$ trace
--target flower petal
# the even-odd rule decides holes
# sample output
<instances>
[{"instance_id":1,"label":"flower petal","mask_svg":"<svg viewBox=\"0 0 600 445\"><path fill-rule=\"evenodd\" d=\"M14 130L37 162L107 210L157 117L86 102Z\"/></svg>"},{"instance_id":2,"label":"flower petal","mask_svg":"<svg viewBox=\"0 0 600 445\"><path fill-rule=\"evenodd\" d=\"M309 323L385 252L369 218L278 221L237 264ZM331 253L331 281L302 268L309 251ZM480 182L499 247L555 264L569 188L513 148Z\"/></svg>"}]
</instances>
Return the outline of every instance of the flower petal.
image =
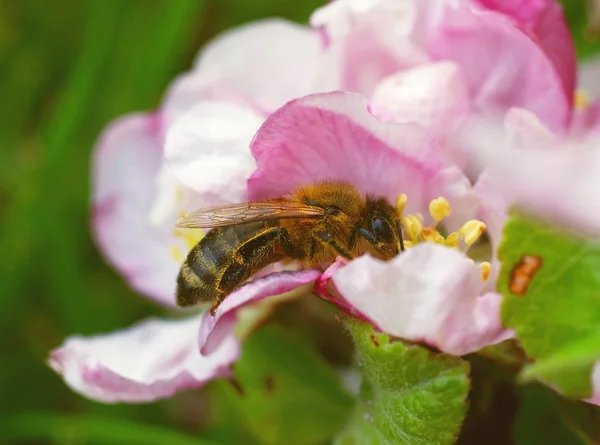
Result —
<instances>
[{"instance_id":1,"label":"flower petal","mask_svg":"<svg viewBox=\"0 0 600 445\"><path fill-rule=\"evenodd\" d=\"M554 69L560 77L566 96L572 98L575 86L576 74L576 61L575 50L572 40L570 31L565 19L561 6L556 0L476 0L479 4L490 10L499 12L511 18L535 43L539 45L554 65Z\"/></svg>"},{"instance_id":2,"label":"flower petal","mask_svg":"<svg viewBox=\"0 0 600 445\"><path fill-rule=\"evenodd\" d=\"M424 209L427 181L441 171L443 165L436 145L422 127L416 124L385 124L378 121L369 114L363 97L353 93L336 92L312 95L292 101L271 115L260 128L251 145L258 167L249 182L249 195L251 199L257 199L284 195L300 185L323 180L342 180L355 185L363 192L386 197L393 202L400 193L405 193L409 196L408 211Z\"/></svg>"},{"instance_id":3,"label":"flower petal","mask_svg":"<svg viewBox=\"0 0 600 445\"><path fill-rule=\"evenodd\" d=\"M547 150L545 146L536 146L526 150L508 146L499 151L494 125L488 128L484 126L480 134L472 133L470 139L474 156L484 160L488 170L489 180L509 204L517 204L529 212L591 235L600 235L600 201L597 196L600 185L600 152L597 148L600 140L589 140L584 143L570 140L563 141L557 149ZM486 132L493 136L486 136Z\"/></svg>"},{"instance_id":4,"label":"flower petal","mask_svg":"<svg viewBox=\"0 0 600 445\"><path fill-rule=\"evenodd\" d=\"M534 147L545 147L549 149L557 147L559 143L559 138L554 134L548 130L536 115L527 110L518 108L512 108L506 114L504 121L504 125L506 133L507 143L515 148L526 149Z\"/></svg>"},{"instance_id":5,"label":"flower petal","mask_svg":"<svg viewBox=\"0 0 600 445\"><path fill-rule=\"evenodd\" d=\"M256 166L248 148L254 134L263 120L251 111L223 102L201 102L174 123L168 132L165 147L165 156L168 164L175 176L186 186L198 192L205 205L220 204L228 202L238 202L246 199L246 180Z\"/></svg>"},{"instance_id":6,"label":"flower petal","mask_svg":"<svg viewBox=\"0 0 600 445\"><path fill-rule=\"evenodd\" d=\"M165 304L174 306L175 279L180 265L170 256L171 247L186 248L182 241L173 236L173 225L153 226L149 220L156 188L155 181L162 159L161 117L157 115L133 115L118 120L105 130L94 152L92 188L92 223L97 243L107 259L119 269L133 288Z\"/></svg>"},{"instance_id":7,"label":"flower petal","mask_svg":"<svg viewBox=\"0 0 600 445\"><path fill-rule=\"evenodd\" d=\"M463 355L509 338L511 333L503 329L500 318L500 307L501 295L494 292L479 296L483 286L480 269L463 254L455 250L435 244L425 243L409 249L390 262L382 262L369 256L363 256L337 272L333 278L336 287L346 300L368 317L385 333L408 340L424 342L450 354Z\"/></svg>"},{"instance_id":8,"label":"flower petal","mask_svg":"<svg viewBox=\"0 0 600 445\"><path fill-rule=\"evenodd\" d=\"M216 310L215 316L211 316L208 312L204 313L201 324L199 342L202 354L211 354L227 339L234 327L238 317L237 312L246 305L255 303L265 298L289 292L299 287L313 282L319 278L322 272L315 270L304 270L296 272L283 272L275 273L251 281L229 295Z\"/></svg>"},{"instance_id":9,"label":"flower petal","mask_svg":"<svg viewBox=\"0 0 600 445\"><path fill-rule=\"evenodd\" d=\"M90 337L71 337L60 347L51 352L48 364L64 378L67 384L75 391L91 399L107 403L124 402L147 402L169 397L178 391L200 387L212 379L230 376L230 367L239 356L239 344L232 335L224 339L211 355L205 356L199 353L197 335L200 317L185 320L169 321L154 319L147 320L121 331Z\"/></svg>"},{"instance_id":10,"label":"flower petal","mask_svg":"<svg viewBox=\"0 0 600 445\"><path fill-rule=\"evenodd\" d=\"M235 28L223 33L206 45L199 54L192 72L182 77L171 87L164 106L169 116L183 114L196 103L203 100L227 101L267 112L280 106L290 99L310 93L317 73L321 45L317 31L280 19L268 19Z\"/></svg>"},{"instance_id":11,"label":"flower petal","mask_svg":"<svg viewBox=\"0 0 600 445\"><path fill-rule=\"evenodd\" d=\"M382 80L378 85L370 101L370 110L380 120L399 123L412 122L419 122L436 133L449 132L470 112L470 99L458 66L451 62L438 62L399 72Z\"/></svg>"},{"instance_id":12,"label":"flower petal","mask_svg":"<svg viewBox=\"0 0 600 445\"><path fill-rule=\"evenodd\" d=\"M570 56L554 65L555 56L550 57L538 41L525 32L503 14L488 10L484 10L467 2L456 2L449 0L434 2L420 2L425 23L419 32L420 38L427 46L429 55L436 60L452 60L461 67L475 105L478 109L503 111L511 107L521 107L533 112L553 131L564 129L569 122L573 97L574 58L568 34L560 33L555 45L571 49L556 51L556 58ZM540 26L544 25L544 38L553 38L554 28L546 29L551 23L560 24L563 17L552 18L551 14L561 13L549 10Z\"/></svg>"},{"instance_id":13,"label":"flower petal","mask_svg":"<svg viewBox=\"0 0 600 445\"><path fill-rule=\"evenodd\" d=\"M311 17L311 25L321 30L327 43L324 57L326 80L318 79L331 90L338 89L357 92L369 97L380 80L401 70L412 67L430 60L423 50L415 45L411 37L417 19L416 8L413 2L399 2L395 0L336 0L316 10Z\"/></svg>"}]
</instances>

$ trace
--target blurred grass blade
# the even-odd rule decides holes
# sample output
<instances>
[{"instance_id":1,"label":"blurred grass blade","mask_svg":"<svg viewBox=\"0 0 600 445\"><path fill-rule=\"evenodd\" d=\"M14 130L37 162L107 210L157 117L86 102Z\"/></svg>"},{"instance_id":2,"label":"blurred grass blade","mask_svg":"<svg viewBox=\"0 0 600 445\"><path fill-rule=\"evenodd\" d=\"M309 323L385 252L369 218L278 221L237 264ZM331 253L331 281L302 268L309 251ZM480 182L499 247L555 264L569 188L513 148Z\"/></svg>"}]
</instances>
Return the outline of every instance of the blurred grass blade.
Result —
<instances>
[{"instance_id":1,"label":"blurred grass blade","mask_svg":"<svg viewBox=\"0 0 600 445\"><path fill-rule=\"evenodd\" d=\"M49 413L29 413L7 418L0 423L0 443L10 443L15 440L51 440L55 443L89 443L119 445L123 444L156 445L216 445L216 443L199 438L190 436L162 427L102 416L73 416Z\"/></svg>"}]
</instances>

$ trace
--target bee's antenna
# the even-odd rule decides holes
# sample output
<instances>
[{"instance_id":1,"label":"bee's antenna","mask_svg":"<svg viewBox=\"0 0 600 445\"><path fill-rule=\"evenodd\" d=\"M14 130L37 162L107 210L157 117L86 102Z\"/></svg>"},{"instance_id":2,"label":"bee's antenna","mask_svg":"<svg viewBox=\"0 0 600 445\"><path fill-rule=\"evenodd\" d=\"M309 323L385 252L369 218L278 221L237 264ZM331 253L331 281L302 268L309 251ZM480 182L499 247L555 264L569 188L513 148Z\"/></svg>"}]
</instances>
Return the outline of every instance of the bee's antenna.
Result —
<instances>
[{"instance_id":1,"label":"bee's antenna","mask_svg":"<svg viewBox=\"0 0 600 445\"><path fill-rule=\"evenodd\" d=\"M402 228L400 222L400 220L396 220L396 226L399 239L400 246L400 250L401 252L405 251L405 248L403 239Z\"/></svg>"}]
</instances>

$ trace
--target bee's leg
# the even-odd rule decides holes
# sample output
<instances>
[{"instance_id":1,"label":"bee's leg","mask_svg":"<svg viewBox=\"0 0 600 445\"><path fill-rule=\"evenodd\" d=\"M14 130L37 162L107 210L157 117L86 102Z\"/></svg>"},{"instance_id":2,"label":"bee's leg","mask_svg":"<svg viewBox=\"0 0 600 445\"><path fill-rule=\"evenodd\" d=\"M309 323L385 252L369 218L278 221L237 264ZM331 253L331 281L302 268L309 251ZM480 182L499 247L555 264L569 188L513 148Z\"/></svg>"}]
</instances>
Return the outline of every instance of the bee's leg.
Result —
<instances>
[{"instance_id":1,"label":"bee's leg","mask_svg":"<svg viewBox=\"0 0 600 445\"><path fill-rule=\"evenodd\" d=\"M213 302L213 304L210 309L209 311L210 315L215 316L216 312L216 311L219 306L223 301L227 295L226 293L219 293Z\"/></svg>"},{"instance_id":2,"label":"bee's leg","mask_svg":"<svg viewBox=\"0 0 600 445\"><path fill-rule=\"evenodd\" d=\"M399 238L400 250L402 252L406 250L404 244L402 229L401 225L400 220L396 220L396 224L397 232Z\"/></svg>"},{"instance_id":3,"label":"bee's leg","mask_svg":"<svg viewBox=\"0 0 600 445\"><path fill-rule=\"evenodd\" d=\"M335 241L330 233L326 232L320 232L316 234L318 235L319 240L332 247L339 255L344 257L349 260L353 259L352 254L348 252L343 248Z\"/></svg>"}]
</instances>

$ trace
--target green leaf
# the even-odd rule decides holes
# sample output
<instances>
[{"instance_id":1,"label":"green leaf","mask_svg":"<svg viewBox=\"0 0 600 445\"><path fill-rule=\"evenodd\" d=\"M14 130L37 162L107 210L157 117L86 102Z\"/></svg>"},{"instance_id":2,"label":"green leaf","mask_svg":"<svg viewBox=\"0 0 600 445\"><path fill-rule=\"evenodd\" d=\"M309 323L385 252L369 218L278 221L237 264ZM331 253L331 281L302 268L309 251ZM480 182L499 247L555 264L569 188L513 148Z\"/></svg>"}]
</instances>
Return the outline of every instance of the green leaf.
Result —
<instances>
[{"instance_id":1,"label":"green leaf","mask_svg":"<svg viewBox=\"0 0 600 445\"><path fill-rule=\"evenodd\" d=\"M589 375L592 369L594 364L600 356L600 332L597 332L592 335L570 344L552 355L533 364L525 368L521 374L522 381L529 381L538 378L547 381L556 381L560 379L567 385L566 390L572 392L577 391L581 384L579 377L582 375ZM573 376L573 381L567 380L565 376ZM584 379L584 382L589 382L589 379Z\"/></svg>"},{"instance_id":2,"label":"green leaf","mask_svg":"<svg viewBox=\"0 0 600 445\"><path fill-rule=\"evenodd\" d=\"M240 392L228 387L229 395L234 401L249 429L265 444L284 444L288 445L320 443L329 439L342 428L351 412L352 399L341 386L338 376L324 363L310 346L293 333L275 325L269 325L252 334L244 345L242 355L235 367L235 380Z\"/></svg>"},{"instance_id":3,"label":"green leaf","mask_svg":"<svg viewBox=\"0 0 600 445\"><path fill-rule=\"evenodd\" d=\"M567 22L571 31L577 55L580 60L586 59L600 53L600 35L593 36L590 32L591 6L591 2L587 0L563 0L561 1Z\"/></svg>"},{"instance_id":4,"label":"green leaf","mask_svg":"<svg viewBox=\"0 0 600 445\"><path fill-rule=\"evenodd\" d=\"M77 416L49 413L28 413L6 418L0 423L0 440L35 440L52 439L54 443L87 443L116 445L121 444L158 445L214 445L214 442L204 440L200 438L188 436L162 427L134 422L126 420L101 416Z\"/></svg>"},{"instance_id":5,"label":"green leaf","mask_svg":"<svg viewBox=\"0 0 600 445\"><path fill-rule=\"evenodd\" d=\"M459 358L432 352L418 346L410 346L400 342L391 342L387 335L376 334L370 325L351 321L349 326L360 355L360 364L363 374L360 397L351 421L335 441L335 445L372 444L422 444L427 445L450 444L455 441L467 409L466 400L469 390L469 364Z\"/></svg>"},{"instance_id":6,"label":"green leaf","mask_svg":"<svg viewBox=\"0 0 600 445\"><path fill-rule=\"evenodd\" d=\"M524 387L520 391L521 404L518 411L513 433L516 445L535 445L539 444L552 445L590 445L594 443L592 438L598 437L600 420L600 408L581 402L573 402L560 397L551 389L537 385Z\"/></svg>"},{"instance_id":7,"label":"green leaf","mask_svg":"<svg viewBox=\"0 0 600 445\"><path fill-rule=\"evenodd\" d=\"M539 361L549 359L550 365L541 363L542 374L566 395L578 398L591 396L590 372L592 364L600 355L590 336L597 336L600 325L600 245L593 241L564 231L513 211L504 231L504 240L499 249L499 257L502 263L501 277L498 281L498 288L505 296L502 311L503 320L506 326L514 329L528 356ZM525 255L536 256L541 262L540 267L532 273L526 290L518 295L510 291L511 277ZM534 368L527 373L540 373Z\"/></svg>"}]
</instances>

